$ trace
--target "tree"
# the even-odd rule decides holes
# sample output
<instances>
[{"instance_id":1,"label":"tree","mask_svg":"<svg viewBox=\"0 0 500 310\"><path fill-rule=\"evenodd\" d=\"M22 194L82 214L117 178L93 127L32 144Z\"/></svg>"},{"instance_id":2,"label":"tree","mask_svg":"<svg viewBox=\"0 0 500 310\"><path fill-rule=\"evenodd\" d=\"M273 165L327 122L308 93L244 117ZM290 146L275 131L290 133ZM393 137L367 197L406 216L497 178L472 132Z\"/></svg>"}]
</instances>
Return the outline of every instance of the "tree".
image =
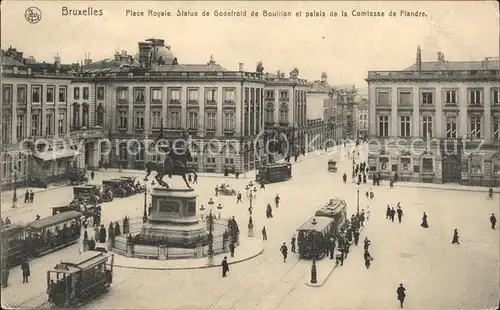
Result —
<instances>
[{"instance_id":1,"label":"tree","mask_svg":"<svg viewBox=\"0 0 500 310\"><path fill-rule=\"evenodd\" d=\"M263 62L261 61L260 60L257 64L256 68L256 72L261 73L264 71Z\"/></svg>"},{"instance_id":2,"label":"tree","mask_svg":"<svg viewBox=\"0 0 500 310\"><path fill-rule=\"evenodd\" d=\"M290 73L290 78L298 78L299 72L298 68L294 68Z\"/></svg>"}]
</instances>

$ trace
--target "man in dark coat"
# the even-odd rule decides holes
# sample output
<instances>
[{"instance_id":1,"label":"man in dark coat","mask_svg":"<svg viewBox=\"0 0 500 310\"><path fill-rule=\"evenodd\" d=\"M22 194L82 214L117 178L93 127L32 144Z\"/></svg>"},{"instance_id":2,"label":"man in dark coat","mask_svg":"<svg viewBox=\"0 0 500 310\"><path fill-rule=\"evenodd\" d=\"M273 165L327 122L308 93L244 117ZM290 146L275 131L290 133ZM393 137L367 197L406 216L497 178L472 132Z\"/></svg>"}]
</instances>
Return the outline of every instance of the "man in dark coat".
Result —
<instances>
[{"instance_id":1,"label":"man in dark coat","mask_svg":"<svg viewBox=\"0 0 500 310\"><path fill-rule=\"evenodd\" d=\"M342 177L344 184L345 184L347 180L347 176L345 172Z\"/></svg>"},{"instance_id":2,"label":"man in dark coat","mask_svg":"<svg viewBox=\"0 0 500 310\"><path fill-rule=\"evenodd\" d=\"M404 298L405 300L406 294L405 292L406 290L401 282L401 284L397 289L397 297L400 303L401 310L403 308Z\"/></svg>"},{"instance_id":3,"label":"man in dark coat","mask_svg":"<svg viewBox=\"0 0 500 310\"><path fill-rule=\"evenodd\" d=\"M353 234L354 239L354 243L357 247L359 240L359 236L360 234L358 230L355 230Z\"/></svg>"},{"instance_id":4,"label":"man in dark coat","mask_svg":"<svg viewBox=\"0 0 500 310\"><path fill-rule=\"evenodd\" d=\"M400 207L398 202L397 212L398 222L401 223L403 212L401 208L401 205Z\"/></svg>"},{"instance_id":5,"label":"man in dark coat","mask_svg":"<svg viewBox=\"0 0 500 310\"><path fill-rule=\"evenodd\" d=\"M227 277L227 275L226 275L229 270L229 266L227 261L227 257L225 256L223 260L221 265L222 267L222 277Z\"/></svg>"},{"instance_id":6,"label":"man in dark coat","mask_svg":"<svg viewBox=\"0 0 500 310\"><path fill-rule=\"evenodd\" d=\"M390 213L390 217L392 222L394 222L395 218L396 211L395 211L394 207L392 207Z\"/></svg>"},{"instance_id":7,"label":"man in dark coat","mask_svg":"<svg viewBox=\"0 0 500 310\"><path fill-rule=\"evenodd\" d=\"M294 234L291 239L291 252L295 253L296 251L296 238Z\"/></svg>"},{"instance_id":8,"label":"man in dark coat","mask_svg":"<svg viewBox=\"0 0 500 310\"><path fill-rule=\"evenodd\" d=\"M288 251L288 249L285 242L284 241L280 249L281 253L282 253L284 262L286 262Z\"/></svg>"},{"instance_id":9,"label":"man in dark coat","mask_svg":"<svg viewBox=\"0 0 500 310\"><path fill-rule=\"evenodd\" d=\"M371 262L373 259L371 256L371 255L367 249L365 249L364 256L365 265L366 269L369 269L371 264Z\"/></svg>"},{"instance_id":10,"label":"man in dark coat","mask_svg":"<svg viewBox=\"0 0 500 310\"><path fill-rule=\"evenodd\" d=\"M497 220L496 219L495 215L492 213L490 217L491 228L494 230L497 228L495 228Z\"/></svg>"},{"instance_id":11,"label":"man in dark coat","mask_svg":"<svg viewBox=\"0 0 500 310\"><path fill-rule=\"evenodd\" d=\"M105 243L106 241L106 228L105 230L104 225L101 225L101 227L99 233L99 242L101 243Z\"/></svg>"},{"instance_id":12,"label":"man in dark coat","mask_svg":"<svg viewBox=\"0 0 500 310\"><path fill-rule=\"evenodd\" d=\"M235 246L233 242L231 242L229 246L231 257L234 257Z\"/></svg>"},{"instance_id":13,"label":"man in dark coat","mask_svg":"<svg viewBox=\"0 0 500 310\"><path fill-rule=\"evenodd\" d=\"M459 241L459 237L458 230L456 229L454 229L453 239L452 240L452 244L460 244Z\"/></svg>"},{"instance_id":14,"label":"man in dark coat","mask_svg":"<svg viewBox=\"0 0 500 310\"><path fill-rule=\"evenodd\" d=\"M371 241L366 237L365 236L364 243L364 250L368 250L370 245L371 245Z\"/></svg>"},{"instance_id":15,"label":"man in dark coat","mask_svg":"<svg viewBox=\"0 0 500 310\"><path fill-rule=\"evenodd\" d=\"M28 283L29 281L30 272L30 268L28 260L25 258L22 263L21 266L23 279L23 283Z\"/></svg>"},{"instance_id":16,"label":"man in dark coat","mask_svg":"<svg viewBox=\"0 0 500 310\"><path fill-rule=\"evenodd\" d=\"M30 198L29 193L29 192L27 189L24 196L25 197L24 199L24 203L30 202L29 201L29 196Z\"/></svg>"}]
</instances>

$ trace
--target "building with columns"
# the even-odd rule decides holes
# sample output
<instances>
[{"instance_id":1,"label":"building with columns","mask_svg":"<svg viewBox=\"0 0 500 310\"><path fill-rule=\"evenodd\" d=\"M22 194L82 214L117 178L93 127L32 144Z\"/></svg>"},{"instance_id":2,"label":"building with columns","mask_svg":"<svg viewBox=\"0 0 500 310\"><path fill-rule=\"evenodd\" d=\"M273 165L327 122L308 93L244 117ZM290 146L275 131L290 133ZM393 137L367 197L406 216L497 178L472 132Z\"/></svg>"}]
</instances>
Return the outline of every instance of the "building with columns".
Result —
<instances>
[{"instance_id":1,"label":"building with columns","mask_svg":"<svg viewBox=\"0 0 500 310\"><path fill-rule=\"evenodd\" d=\"M500 146L499 142L500 106L499 82L500 78L500 58L487 58L477 61L446 61L443 53L439 52L435 61L422 61L420 46L418 47L415 64L401 71L369 71L367 79L369 90L369 125L368 132L371 139L377 139L378 143L373 140L370 146L369 165L372 172L379 172L384 178L397 173L400 180L440 183L452 182L470 185L499 185L500 175Z\"/></svg>"},{"instance_id":2,"label":"building with columns","mask_svg":"<svg viewBox=\"0 0 500 310\"><path fill-rule=\"evenodd\" d=\"M281 153L281 156L286 156L285 151L292 155L299 151L306 145L307 109L307 92L309 84L307 80L298 78L299 73L298 69L293 69L286 78L284 72L279 71L275 74L269 73L265 74L265 81L264 110L265 108L264 121L265 131L264 133L265 141L271 140L277 140L281 142L287 139L288 143L280 143L282 150L273 150Z\"/></svg>"},{"instance_id":3,"label":"building with columns","mask_svg":"<svg viewBox=\"0 0 500 310\"><path fill-rule=\"evenodd\" d=\"M29 177L43 185L57 181L76 168L83 168L85 164L85 157L90 151L85 149L85 141L99 138L103 133L102 129L94 127L92 122L84 118L86 128L76 128L71 118L71 107L72 99L70 95L73 88L72 82L79 69L78 65L62 65L59 56L55 57L54 63L37 63L34 58L23 58L23 54L12 47L2 53L2 108L0 113L2 122L1 179L2 186L9 187L15 183L26 184ZM90 106L91 102L88 97L85 103ZM88 108L85 114L78 114L82 116L90 114Z\"/></svg>"}]
</instances>

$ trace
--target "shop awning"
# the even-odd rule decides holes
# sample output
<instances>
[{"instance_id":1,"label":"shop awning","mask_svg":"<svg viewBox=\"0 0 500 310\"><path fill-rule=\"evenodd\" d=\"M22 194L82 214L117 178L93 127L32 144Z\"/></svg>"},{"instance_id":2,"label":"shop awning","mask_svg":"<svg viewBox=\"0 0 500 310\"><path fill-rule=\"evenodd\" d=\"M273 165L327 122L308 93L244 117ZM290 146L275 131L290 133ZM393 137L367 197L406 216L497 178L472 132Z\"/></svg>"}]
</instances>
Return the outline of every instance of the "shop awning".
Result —
<instances>
[{"instance_id":1,"label":"shop awning","mask_svg":"<svg viewBox=\"0 0 500 310\"><path fill-rule=\"evenodd\" d=\"M34 153L33 155L38 158L43 160L44 161L48 161L55 160L60 158L64 158L73 157L79 154L79 152L75 150L69 149L59 149L61 150L46 151L48 152L38 153Z\"/></svg>"}]
</instances>

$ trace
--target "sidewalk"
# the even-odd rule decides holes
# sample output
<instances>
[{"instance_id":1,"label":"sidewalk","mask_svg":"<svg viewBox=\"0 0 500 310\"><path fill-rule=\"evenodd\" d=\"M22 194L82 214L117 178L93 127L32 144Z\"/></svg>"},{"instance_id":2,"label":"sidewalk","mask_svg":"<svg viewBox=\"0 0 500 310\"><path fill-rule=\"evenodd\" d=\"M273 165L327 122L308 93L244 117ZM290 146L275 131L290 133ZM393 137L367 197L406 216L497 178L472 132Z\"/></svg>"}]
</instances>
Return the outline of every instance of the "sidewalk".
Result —
<instances>
[{"instance_id":1,"label":"sidewalk","mask_svg":"<svg viewBox=\"0 0 500 310\"><path fill-rule=\"evenodd\" d=\"M443 184L425 183L403 182L396 182L394 185L395 188L400 187L420 188L424 189L445 190L454 190L474 192L481 192L488 193L489 188L485 187L473 186L468 186L456 184ZM382 181L380 186L389 186L389 181ZM493 188L494 193L500 193L500 188Z\"/></svg>"},{"instance_id":2,"label":"sidewalk","mask_svg":"<svg viewBox=\"0 0 500 310\"><path fill-rule=\"evenodd\" d=\"M196 259L182 259L160 260L152 260L137 258L130 258L117 254L114 257L114 266L118 268L136 269L145 270L187 270L208 268L219 267L225 256L226 256L230 265L246 261L256 257L262 254L264 250L263 243L259 238L242 236L241 239L240 245L236 247L234 258L230 257L230 253L225 253L214 256L214 265L208 265L208 259L207 257Z\"/></svg>"}]
</instances>

